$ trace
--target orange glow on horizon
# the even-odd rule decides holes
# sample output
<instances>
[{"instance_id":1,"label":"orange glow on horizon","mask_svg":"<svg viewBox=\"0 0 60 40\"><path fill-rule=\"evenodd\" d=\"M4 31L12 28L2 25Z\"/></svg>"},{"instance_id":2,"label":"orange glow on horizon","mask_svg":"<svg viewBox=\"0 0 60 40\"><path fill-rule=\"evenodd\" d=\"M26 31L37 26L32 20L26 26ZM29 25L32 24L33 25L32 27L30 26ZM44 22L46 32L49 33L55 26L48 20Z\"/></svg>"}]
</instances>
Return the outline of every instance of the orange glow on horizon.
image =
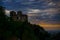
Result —
<instances>
[{"instance_id":1,"label":"orange glow on horizon","mask_svg":"<svg viewBox=\"0 0 60 40\"><path fill-rule=\"evenodd\" d=\"M46 30L56 30L60 29L60 25L58 24L38 24L41 26Z\"/></svg>"},{"instance_id":2,"label":"orange glow on horizon","mask_svg":"<svg viewBox=\"0 0 60 40\"><path fill-rule=\"evenodd\" d=\"M41 20L43 21L33 21L30 23L40 25L42 27L46 30L60 30L60 22L51 21L50 23L50 21L48 22Z\"/></svg>"}]
</instances>

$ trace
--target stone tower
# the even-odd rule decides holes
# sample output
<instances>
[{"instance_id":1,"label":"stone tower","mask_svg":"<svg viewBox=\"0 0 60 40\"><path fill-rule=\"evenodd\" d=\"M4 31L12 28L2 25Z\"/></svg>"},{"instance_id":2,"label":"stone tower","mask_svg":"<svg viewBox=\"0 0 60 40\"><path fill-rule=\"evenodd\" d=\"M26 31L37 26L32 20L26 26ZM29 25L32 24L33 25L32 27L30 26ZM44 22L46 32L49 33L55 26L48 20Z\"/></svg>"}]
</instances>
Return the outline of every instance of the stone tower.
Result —
<instances>
[{"instance_id":1,"label":"stone tower","mask_svg":"<svg viewBox=\"0 0 60 40\"><path fill-rule=\"evenodd\" d=\"M28 16L26 15L22 15L22 21L24 21L28 22Z\"/></svg>"},{"instance_id":2,"label":"stone tower","mask_svg":"<svg viewBox=\"0 0 60 40\"><path fill-rule=\"evenodd\" d=\"M23 14L22 15L22 11L17 11L17 15L16 12L12 11L10 13L10 20L17 21L22 21L20 22L28 21L28 16Z\"/></svg>"},{"instance_id":3,"label":"stone tower","mask_svg":"<svg viewBox=\"0 0 60 40\"><path fill-rule=\"evenodd\" d=\"M10 20L17 21L17 17L16 12L12 11L10 13Z\"/></svg>"},{"instance_id":4,"label":"stone tower","mask_svg":"<svg viewBox=\"0 0 60 40\"><path fill-rule=\"evenodd\" d=\"M22 11L17 11L17 21L21 21L22 19Z\"/></svg>"},{"instance_id":5,"label":"stone tower","mask_svg":"<svg viewBox=\"0 0 60 40\"><path fill-rule=\"evenodd\" d=\"M22 14L22 11L18 11L17 14L17 19L18 21L22 21L23 22L28 20L28 19L27 15Z\"/></svg>"}]
</instances>

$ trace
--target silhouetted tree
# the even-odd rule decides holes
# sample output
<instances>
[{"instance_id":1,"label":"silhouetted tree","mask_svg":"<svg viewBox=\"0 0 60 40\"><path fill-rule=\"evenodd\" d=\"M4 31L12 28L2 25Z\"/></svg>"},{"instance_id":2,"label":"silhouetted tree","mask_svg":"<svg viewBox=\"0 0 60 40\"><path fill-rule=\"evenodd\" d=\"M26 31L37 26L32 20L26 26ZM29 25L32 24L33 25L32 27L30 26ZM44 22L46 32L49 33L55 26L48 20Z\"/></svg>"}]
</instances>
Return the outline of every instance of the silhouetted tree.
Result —
<instances>
[{"instance_id":1,"label":"silhouetted tree","mask_svg":"<svg viewBox=\"0 0 60 40\"><path fill-rule=\"evenodd\" d=\"M32 25L32 29L33 29L36 36L41 40L45 40L50 37L48 32L44 30L41 26L37 25Z\"/></svg>"},{"instance_id":2,"label":"silhouetted tree","mask_svg":"<svg viewBox=\"0 0 60 40\"><path fill-rule=\"evenodd\" d=\"M5 20L5 8L1 6L0 7L0 22L4 22Z\"/></svg>"},{"instance_id":3,"label":"silhouetted tree","mask_svg":"<svg viewBox=\"0 0 60 40\"><path fill-rule=\"evenodd\" d=\"M59 32L55 34L53 34L53 38L52 36L51 40L60 40L60 32Z\"/></svg>"}]
</instances>

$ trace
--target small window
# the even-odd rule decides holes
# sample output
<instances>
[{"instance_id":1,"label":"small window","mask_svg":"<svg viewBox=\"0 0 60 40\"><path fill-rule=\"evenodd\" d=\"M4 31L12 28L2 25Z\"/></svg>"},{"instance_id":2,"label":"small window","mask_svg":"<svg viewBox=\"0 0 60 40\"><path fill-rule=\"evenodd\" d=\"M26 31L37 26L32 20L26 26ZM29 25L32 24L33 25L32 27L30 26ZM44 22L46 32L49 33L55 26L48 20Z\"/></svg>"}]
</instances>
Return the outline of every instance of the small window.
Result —
<instances>
[{"instance_id":1,"label":"small window","mask_svg":"<svg viewBox=\"0 0 60 40\"><path fill-rule=\"evenodd\" d=\"M21 19L20 16L19 19Z\"/></svg>"}]
</instances>

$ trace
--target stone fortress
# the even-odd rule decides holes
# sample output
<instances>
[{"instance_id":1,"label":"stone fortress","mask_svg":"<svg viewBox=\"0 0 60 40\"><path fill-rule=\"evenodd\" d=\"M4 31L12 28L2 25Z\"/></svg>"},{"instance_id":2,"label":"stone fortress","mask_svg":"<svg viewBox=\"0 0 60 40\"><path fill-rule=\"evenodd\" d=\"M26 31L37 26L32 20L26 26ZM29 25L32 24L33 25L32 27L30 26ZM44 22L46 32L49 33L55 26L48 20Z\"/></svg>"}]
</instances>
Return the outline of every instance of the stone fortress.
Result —
<instances>
[{"instance_id":1,"label":"stone fortress","mask_svg":"<svg viewBox=\"0 0 60 40\"><path fill-rule=\"evenodd\" d=\"M28 16L27 15L22 13L22 11L16 11L18 12L12 11L10 11L10 16L8 20L10 21L13 20L11 21L16 21L20 22L18 21L24 22L24 21L28 22ZM0 18L3 19L5 15L4 16L5 12L5 7L0 6ZM1 13L2 13L2 14L1 15Z\"/></svg>"},{"instance_id":2,"label":"stone fortress","mask_svg":"<svg viewBox=\"0 0 60 40\"><path fill-rule=\"evenodd\" d=\"M16 11L18 12L12 11L10 11L10 20L17 21L22 21L20 22L28 21L28 16L24 14L22 14L22 11Z\"/></svg>"}]
</instances>

